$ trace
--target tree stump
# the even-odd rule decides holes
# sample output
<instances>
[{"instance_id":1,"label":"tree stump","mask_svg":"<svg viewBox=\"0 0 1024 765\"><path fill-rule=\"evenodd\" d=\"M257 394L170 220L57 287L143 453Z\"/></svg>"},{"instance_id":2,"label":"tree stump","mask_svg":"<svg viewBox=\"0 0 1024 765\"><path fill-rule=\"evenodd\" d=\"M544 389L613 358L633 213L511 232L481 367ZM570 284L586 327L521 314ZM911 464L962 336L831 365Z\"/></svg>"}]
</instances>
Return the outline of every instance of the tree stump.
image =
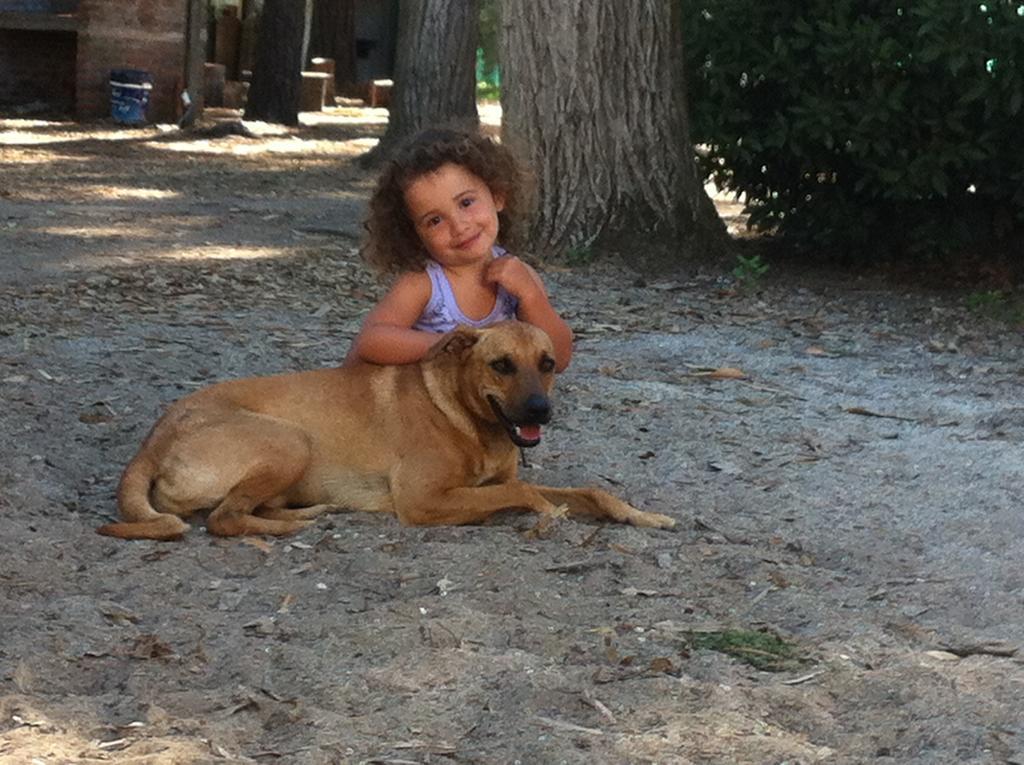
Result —
<instances>
[{"instance_id":1,"label":"tree stump","mask_svg":"<svg viewBox=\"0 0 1024 765\"><path fill-rule=\"evenodd\" d=\"M376 107L388 108L390 104L393 81L388 79L372 80L369 89L369 106Z\"/></svg>"},{"instance_id":2,"label":"tree stump","mask_svg":"<svg viewBox=\"0 0 1024 765\"><path fill-rule=\"evenodd\" d=\"M223 106L227 108L236 109L244 109L249 87L249 83L240 81L226 81L224 88Z\"/></svg>"},{"instance_id":3,"label":"tree stump","mask_svg":"<svg viewBox=\"0 0 1024 765\"><path fill-rule=\"evenodd\" d=\"M333 107L335 104L336 93L335 72L335 60L330 58L316 57L311 60L311 71L326 73L328 77L326 84L324 101L326 105Z\"/></svg>"},{"instance_id":4,"label":"tree stump","mask_svg":"<svg viewBox=\"0 0 1024 765\"><path fill-rule=\"evenodd\" d=\"M205 106L210 107L223 107L224 94L226 79L226 65L215 63L204 63L203 95Z\"/></svg>"},{"instance_id":5,"label":"tree stump","mask_svg":"<svg viewBox=\"0 0 1024 765\"><path fill-rule=\"evenodd\" d=\"M314 71L302 71L301 76L301 86L299 111L322 111L324 104L328 74Z\"/></svg>"}]
</instances>

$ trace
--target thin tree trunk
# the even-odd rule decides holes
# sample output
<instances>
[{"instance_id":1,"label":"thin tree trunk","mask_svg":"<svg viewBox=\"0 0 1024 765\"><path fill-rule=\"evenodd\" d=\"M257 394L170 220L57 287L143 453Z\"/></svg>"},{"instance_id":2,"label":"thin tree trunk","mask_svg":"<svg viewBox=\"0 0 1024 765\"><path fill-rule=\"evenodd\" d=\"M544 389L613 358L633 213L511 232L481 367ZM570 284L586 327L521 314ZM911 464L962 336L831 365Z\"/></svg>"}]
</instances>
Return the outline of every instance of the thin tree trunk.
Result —
<instances>
[{"instance_id":1,"label":"thin tree trunk","mask_svg":"<svg viewBox=\"0 0 1024 765\"><path fill-rule=\"evenodd\" d=\"M185 84L188 100L183 113L178 122L178 126L184 128L191 127L201 115L204 106L203 97L203 79L205 55L204 34L207 22L207 5L205 0L188 0L187 11L187 42Z\"/></svg>"},{"instance_id":2,"label":"thin tree trunk","mask_svg":"<svg viewBox=\"0 0 1024 765\"><path fill-rule=\"evenodd\" d=\"M502 6L501 38L503 139L531 161L537 174L539 206L530 238L537 252L548 253L632 232L654 233L675 240L689 249L712 248L719 252L727 241L725 230L705 192L696 166L685 107L680 18L676 0L506 0Z\"/></svg>"},{"instance_id":3,"label":"thin tree trunk","mask_svg":"<svg viewBox=\"0 0 1024 765\"><path fill-rule=\"evenodd\" d=\"M399 141L427 126L441 124L475 129L479 123L475 94L475 63L478 35L479 0L402 0L400 6L398 43L388 128L378 147L367 156L366 161L372 163L383 160Z\"/></svg>"},{"instance_id":4,"label":"thin tree trunk","mask_svg":"<svg viewBox=\"0 0 1024 765\"><path fill-rule=\"evenodd\" d=\"M305 46L308 40L308 27L312 0L265 0L261 16L258 40L258 56L255 66L245 112L245 120L259 120L288 125L297 125L301 82L301 73L304 63Z\"/></svg>"}]
</instances>

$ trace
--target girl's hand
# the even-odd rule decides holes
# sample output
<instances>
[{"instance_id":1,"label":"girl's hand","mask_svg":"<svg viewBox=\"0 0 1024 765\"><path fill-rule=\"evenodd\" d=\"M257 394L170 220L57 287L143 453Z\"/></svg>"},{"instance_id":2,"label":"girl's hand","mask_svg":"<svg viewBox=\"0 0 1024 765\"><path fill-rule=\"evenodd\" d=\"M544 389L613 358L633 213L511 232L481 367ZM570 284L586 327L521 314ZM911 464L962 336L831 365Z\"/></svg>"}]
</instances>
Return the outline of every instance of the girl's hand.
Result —
<instances>
[{"instance_id":1,"label":"girl's hand","mask_svg":"<svg viewBox=\"0 0 1024 765\"><path fill-rule=\"evenodd\" d=\"M520 303L529 305L542 301L547 302L547 296L542 281L532 268L515 256L505 256L495 259L489 264L484 276L486 281L498 284L517 299Z\"/></svg>"},{"instance_id":2,"label":"girl's hand","mask_svg":"<svg viewBox=\"0 0 1024 765\"><path fill-rule=\"evenodd\" d=\"M491 261L485 273L485 279L490 282L500 284L505 290L518 299L519 304L517 314L517 319L535 325L547 333L553 344L557 371L561 372L567 367L571 359L573 335L570 329L551 304L541 278L530 266L514 256L504 256Z\"/></svg>"}]
</instances>

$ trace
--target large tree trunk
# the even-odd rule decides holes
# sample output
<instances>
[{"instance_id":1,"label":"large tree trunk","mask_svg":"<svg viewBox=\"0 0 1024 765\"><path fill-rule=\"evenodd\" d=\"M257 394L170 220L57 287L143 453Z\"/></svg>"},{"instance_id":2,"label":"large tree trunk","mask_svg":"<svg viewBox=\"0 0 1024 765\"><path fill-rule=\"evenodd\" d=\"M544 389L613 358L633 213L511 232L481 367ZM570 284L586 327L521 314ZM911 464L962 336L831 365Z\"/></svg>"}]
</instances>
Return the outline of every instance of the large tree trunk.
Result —
<instances>
[{"instance_id":1,"label":"large tree trunk","mask_svg":"<svg viewBox=\"0 0 1024 765\"><path fill-rule=\"evenodd\" d=\"M588 246L598 239L619 239L622 235L640 232L660 235L693 252L721 251L729 239L705 191L696 167L685 108L679 0L507 0L502 5L501 38L503 138L529 161L537 174L539 207L531 233L531 244L539 254L552 254L564 248Z\"/></svg>"},{"instance_id":2,"label":"large tree trunk","mask_svg":"<svg viewBox=\"0 0 1024 765\"><path fill-rule=\"evenodd\" d=\"M401 0L399 15L399 28L393 91L391 97L388 128L378 147L366 157L370 164L384 159L399 141L425 127L440 124L475 129L479 123L475 94L475 63L478 35L479 0Z\"/></svg>"},{"instance_id":3,"label":"large tree trunk","mask_svg":"<svg viewBox=\"0 0 1024 765\"><path fill-rule=\"evenodd\" d=\"M335 63L335 80L339 90L350 89L356 80L355 13L356 0L315 0L312 19L309 53L310 57L321 57L333 59Z\"/></svg>"},{"instance_id":4,"label":"large tree trunk","mask_svg":"<svg viewBox=\"0 0 1024 765\"><path fill-rule=\"evenodd\" d=\"M297 125L301 80L312 0L264 0L258 37L258 53L244 115L247 120L259 120L288 125Z\"/></svg>"}]
</instances>

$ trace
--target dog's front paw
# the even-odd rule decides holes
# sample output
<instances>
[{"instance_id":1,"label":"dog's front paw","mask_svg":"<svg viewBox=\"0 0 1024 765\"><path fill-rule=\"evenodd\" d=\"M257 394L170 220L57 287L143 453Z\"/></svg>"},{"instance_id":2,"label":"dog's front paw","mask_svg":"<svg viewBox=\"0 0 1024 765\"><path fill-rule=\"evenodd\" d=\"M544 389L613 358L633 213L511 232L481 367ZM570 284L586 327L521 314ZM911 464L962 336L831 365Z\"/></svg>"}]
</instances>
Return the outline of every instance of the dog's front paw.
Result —
<instances>
[{"instance_id":1,"label":"dog's front paw","mask_svg":"<svg viewBox=\"0 0 1024 765\"><path fill-rule=\"evenodd\" d=\"M668 516L657 513L638 511L638 515L633 520L634 525L653 528L670 529L676 527L676 520Z\"/></svg>"}]
</instances>

